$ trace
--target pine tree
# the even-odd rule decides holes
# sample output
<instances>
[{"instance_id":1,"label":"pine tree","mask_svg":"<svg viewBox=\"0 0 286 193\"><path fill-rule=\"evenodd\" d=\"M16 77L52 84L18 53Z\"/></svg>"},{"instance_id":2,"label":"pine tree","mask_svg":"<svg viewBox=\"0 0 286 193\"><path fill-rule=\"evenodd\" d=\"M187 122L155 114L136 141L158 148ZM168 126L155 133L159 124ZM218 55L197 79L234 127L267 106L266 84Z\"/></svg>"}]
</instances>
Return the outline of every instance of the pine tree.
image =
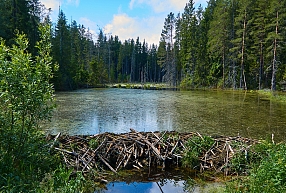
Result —
<instances>
[{"instance_id":1,"label":"pine tree","mask_svg":"<svg viewBox=\"0 0 286 193\"><path fill-rule=\"evenodd\" d=\"M53 57L54 61L58 63L59 67L59 69L55 76L54 80L55 88L61 90L70 90L74 89L73 81L71 75L71 70L70 66L71 62L71 55L70 57L71 51L71 46L69 26L67 22L66 18L62 10L60 10L57 23L53 40Z\"/></svg>"},{"instance_id":2,"label":"pine tree","mask_svg":"<svg viewBox=\"0 0 286 193\"><path fill-rule=\"evenodd\" d=\"M197 18L195 12L194 4L192 0L190 0L188 4L185 7L184 11L182 15L181 24L181 35L180 50L180 54L183 71L184 71L185 81L190 81L193 87L195 83L195 81L196 76L197 60L198 38L198 32L197 34L198 27L198 23Z\"/></svg>"},{"instance_id":3,"label":"pine tree","mask_svg":"<svg viewBox=\"0 0 286 193\"><path fill-rule=\"evenodd\" d=\"M219 87L220 85L223 89L226 85L227 67L228 51L230 47L230 37L231 33L230 29L231 19L229 15L230 7L230 0L218 0L216 6L214 10L213 18L210 24L210 28L208 32L208 44L212 65L212 72L211 76L213 76L216 80L220 80Z\"/></svg>"},{"instance_id":4,"label":"pine tree","mask_svg":"<svg viewBox=\"0 0 286 193\"><path fill-rule=\"evenodd\" d=\"M161 38L165 43L166 41L166 49L167 53L165 61L164 66L163 66L165 74L164 75L164 81L168 83L171 86L176 86L177 80L177 70L175 60L174 44L175 30L176 20L174 16L174 13L170 12L165 20L163 29L161 34Z\"/></svg>"},{"instance_id":5,"label":"pine tree","mask_svg":"<svg viewBox=\"0 0 286 193\"><path fill-rule=\"evenodd\" d=\"M262 0L258 0L253 3L255 4L254 5L253 16L250 22L252 23L251 30L251 36L253 39L253 45L251 49L252 50L252 54L254 58L254 61L259 61L257 67L257 65L251 66L251 69L253 73L254 71L253 77L258 77L258 88L259 90L267 86L267 68L265 64L265 47L267 32L266 34L267 14L267 8L269 4L268 1Z\"/></svg>"},{"instance_id":6,"label":"pine tree","mask_svg":"<svg viewBox=\"0 0 286 193\"><path fill-rule=\"evenodd\" d=\"M240 88L247 89L245 66L247 63L248 56L249 52L249 48L251 43L250 40L250 20L252 16L251 14L252 6L254 2L253 1L245 0L240 0L238 6L238 14L235 18L235 24L234 22L236 32L236 36L237 37L232 40L233 47L231 50L232 53L234 53L234 60L236 60L236 62L240 64L239 89Z\"/></svg>"},{"instance_id":7,"label":"pine tree","mask_svg":"<svg viewBox=\"0 0 286 193\"><path fill-rule=\"evenodd\" d=\"M281 32L285 30L285 26L281 25L286 18L285 17L286 12L285 11L285 5L284 1L278 0L272 0L268 10L267 13L268 22L266 26L266 29L268 33L267 36L266 40L267 46L267 56L268 60L271 65L270 67L272 72L271 77L271 90L274 91L276 90L276 76L278 68L279 63L281 63L280 58L281 53L282 55L281 49L283 45L283 38Z\"/></svg>"}]
</instances>

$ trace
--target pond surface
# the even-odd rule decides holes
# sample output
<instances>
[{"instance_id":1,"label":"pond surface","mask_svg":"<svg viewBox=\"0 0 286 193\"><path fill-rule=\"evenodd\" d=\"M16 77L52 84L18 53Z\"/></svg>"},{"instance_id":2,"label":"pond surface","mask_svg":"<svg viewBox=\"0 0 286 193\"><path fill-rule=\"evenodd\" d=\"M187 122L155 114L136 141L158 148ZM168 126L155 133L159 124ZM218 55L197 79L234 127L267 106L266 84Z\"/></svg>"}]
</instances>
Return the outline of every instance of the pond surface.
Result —
<instances>
[{"instance_id":1,"label":"pond surface","mask_svg":"<svg viewBox=\"0 0 286 193\"><path fill-rule=\"evenodd\" d=\"M130 128L140 131L154 131L175 130L181 132L198 132L205 135L220 135L235 136L239 135L256 139L263 138L261 139L270 138L273 133L276 141L285 140L286 108L285 104L272 102L263 98L256 93L251 92L231 91L177 91L155 90L117 89L89 89L70 92L62 92L56 93L57 104L58 106L54 114L52 121L49 125L47 132L54 134L60 132L72 135L94 134L106 132L121 133L129 132ZM99 192L147 192L208 192L221 186L221 184L212 183L208 183L206 187L194 186L189 190L187 181L191 177L181 177L174 179L174 175L169 178L163 178L164 184L157 181L148 181L142 182L143 177L130 183L126 181L108 183L105 189Z\"/></svg>"},{"instance_id":2,"label":"pond surface","mask_svg":"<svg viewBox=\"0 0 286 193\"><path fill-rule=\"evenodd\" d=\"M220 135L235 136L239 135L258 139L261 138L270 138L273 133L276 140L285 140L286 128L286 105L281 103L272 102L263 98L256 93L252 92L230 91L177 91L155 90L119 89L89 89L70 92L62 92L56 93L57 109L47 131L53 134L60 132L72 135L93 134L106 132L121 133L129 132L130 128L140 131L156 131L173 130L181 132L198 132L205 135Z\"/></svg>"}]
</instances>

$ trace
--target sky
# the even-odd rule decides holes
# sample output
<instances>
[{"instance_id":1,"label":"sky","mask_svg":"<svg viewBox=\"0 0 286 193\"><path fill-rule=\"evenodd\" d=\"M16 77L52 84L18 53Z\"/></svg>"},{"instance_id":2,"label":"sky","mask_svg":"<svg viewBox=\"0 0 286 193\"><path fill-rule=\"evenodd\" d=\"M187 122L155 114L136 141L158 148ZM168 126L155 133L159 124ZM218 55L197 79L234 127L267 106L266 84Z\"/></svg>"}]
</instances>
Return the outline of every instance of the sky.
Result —
<instances>
[{"instance_id":1,"label":"sky","mask_svg":"<svg viewBox=\"0 0 286 193\"><path fill-rule=\"evenodd\" d=\"M113 35L113 36L117 35L121 41L127 40L132 38L136 40L138 36L141 42L145 41L149 44L159 44L160 37L163 27L165 19L170 12L174 12L176 16L180 12L182 13L186 4L190 0L40 0L46 6L44 7L53 9L51 17L53 22L56 23L60 5L69 23L73 20L89 29L95 40L100 28L102 29L107 36ZM196 8L201 4L205 8L207 4L207 0L194 0Z\"/></svg>"}]
</instances>

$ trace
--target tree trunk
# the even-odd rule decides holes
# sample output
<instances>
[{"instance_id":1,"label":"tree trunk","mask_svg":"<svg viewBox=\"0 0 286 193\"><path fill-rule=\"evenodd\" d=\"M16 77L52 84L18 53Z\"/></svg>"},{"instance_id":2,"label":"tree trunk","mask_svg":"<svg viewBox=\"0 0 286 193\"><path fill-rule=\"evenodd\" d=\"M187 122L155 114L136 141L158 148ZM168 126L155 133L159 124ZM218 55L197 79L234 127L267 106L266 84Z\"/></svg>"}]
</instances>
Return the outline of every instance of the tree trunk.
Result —
<instances>
[{"instance_id":1,"label":"tree trunk","mask_svg":"<svg viewBox=\"0 0 286 193\"><path fill-rule=\"evenodd\" d=\"M241 73L240 88L242 88L242 80L244 85L243 86L244 90L247 90L246 78L245 77L244 63L244 59L245 43L246 27L246 9L245 12L244 22L243 31L242 43L242 47L241 54L242 54L241 59Z\"/></svg>"},{"instance_id":2,"label":"tree trunk","mask_svg":"<svg viewBox=\"0 0 286 193\"><path fill-rule=\"evenodd\" d=\"M274 41L273 56L272 69L272 73L271 86L271 90L274 91L276 90L276 67L277 69L276 62L277 46L277 39L275 36ZM279 14L277 10L276 23L276 28L275 33L277 37L278 34L278 24Z\"/></svg>"}]
</instances>

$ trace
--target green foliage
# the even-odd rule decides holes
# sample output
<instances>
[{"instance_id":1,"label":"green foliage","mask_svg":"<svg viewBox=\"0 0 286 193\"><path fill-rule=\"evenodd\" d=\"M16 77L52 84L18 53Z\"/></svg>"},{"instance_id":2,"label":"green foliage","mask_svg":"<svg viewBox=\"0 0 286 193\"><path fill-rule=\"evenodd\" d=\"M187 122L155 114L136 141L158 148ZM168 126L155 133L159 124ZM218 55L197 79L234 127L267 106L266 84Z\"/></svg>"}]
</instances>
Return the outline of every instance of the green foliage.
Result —
<instances>
[{"instance_id":1,"label":"green foliage","mask_svg":"<svg viewBox=\"0 0 286 193\"><path fill-rule=\"evenodd\" d=\"M231 144L232 148L233 148L241 151L235 153L230 161L230 169L234 172L239 175L247 175L255 164L259 163L259 162L264 155L263 149L266 147L262 146L264 147L259 147L262 145L258 144L250 148L248 145L240 142L236 142Z\"/></svg>"},{"instance_id":2,"label":"green foliage","mask_svg":"<svg viewBox=\"0 0 286 193\"><path fill-rule=\"evenodd\" d=\"M188 141L185 146L186 146L186 151L185 149L184 156L182 162L185 167L187 167L194 168L198 166L200 157L204 154L202 153L205 152L214 144L214 140L210 137L206 136L201 137L197 136L195 136L188 140Z\"/></svg>"},{"instance_id":3,"label":"green foliage","mask_svg":"<svg viewBox=\"0 0 286 193\"><path fill-rule=\"evenodd\" d=\"M279 144L275 144L264 142L254 146L253 152L255 152L252 158L252 163L249 164L251 168L249 176L243 179L237 179L231 183L227 183L227 192L272 192L286 192L286 178L285 180L286 172L286 168L285 164L286 160L286 144L284 143Z\"/></svg>"},{"instance_id":4,"label":"green foliage","mask_svg":"<svg viewBox=\"0 0 286 193\"><path fill-rule=\"evenodd\" d=\"M286 178L285 180L286 172L286 165L285 167L286 159L286 145L284 144L279 144L277 145L271 145L269 149L267 149L266 154L266 156L262 160L259 166L255 167L252 172L250 176L249 184L248 185L249 190L257 192L285 192L286 190Z\"/></svg>"},{"instance_id":5,"label":"green foliage","mask_svg":"<svg viewBox=\"0 0 286 193\"><path fill-rule=\"evenodd\" d=\"M55 192L64 193L85 192L93 192L96 190L95 183L90 180L88 180L84 178L81 172L75 173L74 174L72 170L67 169L63 166L59 166L55 171L51 173L47 173L43 179L38 186L36 186L35 192L44 193L51 193Z\"/></svg>"},{"instance_id":6,"label":"green foliage","mask_svg":"<svg viewBox=\"0 0 286 193\"><path fill-rule=\"evenodd\" d=\"M262 90L258 91L258 92L261 97L264 97L272 101L286 102L286 95L282 93L277 92L273 92L269 90Z\"/></svg>"},{"instance_id":7,"label":"green foliage","mask_svg":"<svg viewBox=\"0 0 286 193\"><path fill-rule=\"evenodd\" d=\"M1 108L0 117L0 159L1 165L0 170L1 176L0 181L0 185L4 191L19 192L30 188L29 186L35 181L41 178L45 172L49 170L52 165L56 160L48 155L48 148L44 146L43 135L38 131L41 121L50 118L53 107L53 88L50 79L52 75L50 50L51 46L49 38L50 26L40 26L41 39L36 45L39 55L33 59L30 53L27 52L28 45L28 41L25 35L18 33L15 42L18 43L11 48L6 46L4 41L1 39L0 50L0 103Z\"/></svg>"},{"instance_id":8,"label":"green foliage","mask_svg":"<svg viewBox=\"0 0 286 193\"><path fill-rule=\"evenodd\" d=\"M98 147L99 143L97 139L92 139L89 141L89 145L92 149L96 149Z\"/></svg>"},{"instance_id":9,"label":"green foliage","mask_svg":"<svg viewBox=\"0 0 286 193\"><path fill-rule=\"evenodd\" d=\"M52 75L52 59L50 55L51 44L50 39L50 25L41 25L39 29L41 33L41 40L36 44L39 55L34 58L27 51L28 45L28 41L25 35L18 33L15 42L18 43L11 48L5 45L5 41L1 40L0 45L0 107L1 105L0 118L0 192L76 192L85 191L90 192L94 191L94 185L83 177L81 173L74 175L71 170L67 170L63 167L56 168L61 163L58 155L51 156L43 134L39 129L41 121L49 119L51 115L54 105L53 100L53 86L50 82Z\"/></svg>"},{"instance_id":10,"label":"green foliage","mask_svg":"<svg viewBox=\"0 0 286 193\"><path fill-rule=\"evenodd\" d=\"M186 77L181 81L180 86L181 88L186 89L194 88L194 83L191 77L187 76L189 77Z\"/></svg>"}]
</instances>

